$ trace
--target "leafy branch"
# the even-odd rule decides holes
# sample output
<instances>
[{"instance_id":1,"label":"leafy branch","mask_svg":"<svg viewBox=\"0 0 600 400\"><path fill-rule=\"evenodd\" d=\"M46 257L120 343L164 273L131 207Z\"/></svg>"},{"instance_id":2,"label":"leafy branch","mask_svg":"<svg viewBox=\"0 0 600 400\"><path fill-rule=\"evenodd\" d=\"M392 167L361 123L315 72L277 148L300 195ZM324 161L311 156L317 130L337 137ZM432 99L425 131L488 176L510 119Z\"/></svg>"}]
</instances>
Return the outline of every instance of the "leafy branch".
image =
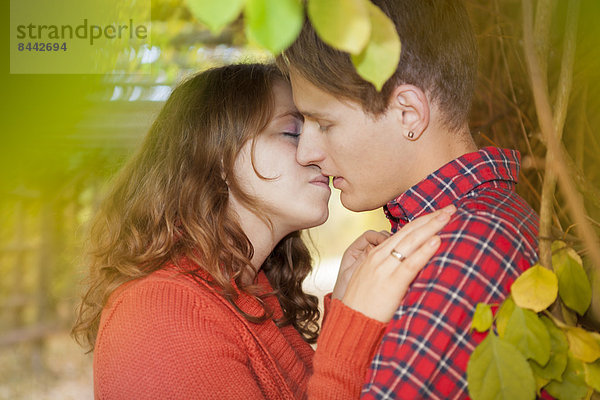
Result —
<instances>
[{"instance_id":1,"label":"leafy branch","mask_svg":"<svg viewBox=\"0 0 600 400\"><path fill-rule=\"evenodd\" d=\"M400 59L401 45L394 24L380 9L368 0L308 0L306 10L308 16L317 33L324 42L337 49L349 53L357 72L362 78L371 83L379 90L395 71ZM279 54L294 42L301 30L305 19L305 10L301 0L187 0L187 4L194 15L215 33L219 32L243 13L246 35L250 42L265 48L275 54Z\"/></svg>"},{"instance_id":2,"label":"leafy branch","mask_svg":"<svg viewBox=\"0 0 600 400\"><path fill-rule=\"evenodd\" d=\"M546 311L559 297L567 307L580 315L584 314L591 302L591 287L582 265L582 260L576 252L562 241L556 241L551 245L552 260L556 273L537 264L526 271L512 284L510 297L503 302L494 317L490 305L479 303L473 317L472 328L480 332L488 332L486 338L476 347L468 363L467 374L470 395L474 400L498 398L516 400L534 399L543 389L558 399L580 399L591 396L594 390L600 391L600 335L562 322Z\"/></svg>"}]
</instances>

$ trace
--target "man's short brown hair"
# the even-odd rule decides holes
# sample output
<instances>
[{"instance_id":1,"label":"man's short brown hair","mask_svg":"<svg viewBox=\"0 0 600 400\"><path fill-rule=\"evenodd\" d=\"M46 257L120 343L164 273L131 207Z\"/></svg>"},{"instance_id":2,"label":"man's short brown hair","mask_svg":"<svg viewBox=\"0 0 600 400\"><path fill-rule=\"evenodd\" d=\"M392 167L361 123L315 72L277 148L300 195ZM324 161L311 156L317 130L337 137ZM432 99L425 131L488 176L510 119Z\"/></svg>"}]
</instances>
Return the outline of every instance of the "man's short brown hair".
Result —
<instances>
[{"instance_id":1,"label":"man's short brown hair","mask_svg":"<svg viewBox=\"0 0 600 400\"><path fill-rule=\"evenodd\" d=\"M297 40L277 59L277 63L284 72L289 72L290 67L314 85L336 96L359 102L366 112L376 115L386 110L392 90L399 84L412 84L424 90L432 101L438 105L448 128L455 130L462 126L467 120L477 75L477 46L467 12L460 0L371 0L395 23L402 45L401 56L397 70L379 92L357 74L348 54L337 50L322 42L307 18Z\"/></svg>"}]
</instances>

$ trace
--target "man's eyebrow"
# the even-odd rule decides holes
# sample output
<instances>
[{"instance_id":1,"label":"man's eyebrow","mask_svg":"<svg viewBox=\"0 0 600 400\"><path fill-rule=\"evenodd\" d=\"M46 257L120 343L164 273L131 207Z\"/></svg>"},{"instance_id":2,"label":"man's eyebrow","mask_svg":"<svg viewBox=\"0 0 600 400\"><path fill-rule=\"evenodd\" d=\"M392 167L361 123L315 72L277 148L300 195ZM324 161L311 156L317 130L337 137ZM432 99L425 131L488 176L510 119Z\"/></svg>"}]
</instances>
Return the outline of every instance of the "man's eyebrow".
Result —
<instances>
[{"instance_id":1,"label":"man's eyebrow","mask_svg":"<svg viewBox=\"0 0 600 400\"><path fill-rule=\"evenodd\" d=\"M330 119L331 117L326 115L319 112L314 112L310 111L300 110L300 112L302 115L311 119Z\"/></svg>"},{"instance_id":2,"label":"man's eyebrow","mask_svg":"<svg viewBox=\"0 0 600 400\"><path fill-rule=\"evenodd\" d=\"M297 110L287 110L278 115L277 114L275 118L280 119L278 118L283 118L287 116L292 116L298 119L303 120L303 114L302 114Z\"/></svg>"}]
</instances>

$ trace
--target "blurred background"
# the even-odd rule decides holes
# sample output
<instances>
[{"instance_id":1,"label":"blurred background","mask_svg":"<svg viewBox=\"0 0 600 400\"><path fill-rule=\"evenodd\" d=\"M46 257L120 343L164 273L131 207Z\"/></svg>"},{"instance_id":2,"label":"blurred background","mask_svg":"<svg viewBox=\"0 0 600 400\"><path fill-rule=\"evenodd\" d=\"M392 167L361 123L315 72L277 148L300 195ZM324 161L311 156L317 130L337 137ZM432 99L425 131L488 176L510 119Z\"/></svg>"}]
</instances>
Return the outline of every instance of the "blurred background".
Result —
<instances>
[{"instance_id":1,"label":"blurred background","mask_svg":"<svg viewBox=\"0 0 600 400\"><path fill-rule=\"evenodd\" d=\"M93 399L91 367L92 359L68 335L87 269L85 262L86 225L120 167L133 154L173 87L188 75L207 68L228 63L270 60L270 54L247 43L241 20L215 36L192 17L183 0L152 0L151 44L140 48L124 49L115 59L114 72L106 75L10 75L7 60L2 64L2 104L0 165L0 399ZM479 82L470 125L478 144L515 148L521 151L523 164L518 191L538 210L546 149L540 135L522 48L521 2L516 0L471 1L466 1L480 43L480 67ZM588 216L598 232L600 217L600 33L600 1L581 0L572 88L566 119L563 141L570 156L578 189L584 194ZM330 290L336 277L338 260L346 246L365 229L387 229L389 225L380 210L358 215L344 210L335 191L330 204L331 220L310 233L315 245L316 271L305 283L308 290L321 294ZM548 82L553 97L560 70L567 0L547 1L552 8L552 24L547 36ZM554 204L557 239L572 223L563 206L564 201L558 193ZM582 254L595 288L596 304L599 284L576 237L566 236ZM3 15L9 15L8 2L3 2ZM1 43L6 51L9 41L6 36Z\"/></svg>"}]
</instances>

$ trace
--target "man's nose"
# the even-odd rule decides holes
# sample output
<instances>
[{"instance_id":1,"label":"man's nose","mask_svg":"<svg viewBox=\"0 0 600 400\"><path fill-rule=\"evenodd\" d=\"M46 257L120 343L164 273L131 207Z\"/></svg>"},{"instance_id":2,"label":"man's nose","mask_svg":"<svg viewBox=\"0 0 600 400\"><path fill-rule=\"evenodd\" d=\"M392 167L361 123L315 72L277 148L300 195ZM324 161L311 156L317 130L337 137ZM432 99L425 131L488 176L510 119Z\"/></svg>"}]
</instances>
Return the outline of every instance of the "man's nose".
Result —
<instances>
[{"instance_id":1,"label":"man's nose","mask_svg":"<svg viewBox=\"0 0 600 400\"><path fill-rule=\"evenodd\" d=\"M300 135L296 153L296 159L298 163L305 166L310 165L317 165L321 166L320 164L325 158L325 153L322 144L322 133L314 126L310 126L315 124L304 124Z\"/></svg>"}]
</instances>

